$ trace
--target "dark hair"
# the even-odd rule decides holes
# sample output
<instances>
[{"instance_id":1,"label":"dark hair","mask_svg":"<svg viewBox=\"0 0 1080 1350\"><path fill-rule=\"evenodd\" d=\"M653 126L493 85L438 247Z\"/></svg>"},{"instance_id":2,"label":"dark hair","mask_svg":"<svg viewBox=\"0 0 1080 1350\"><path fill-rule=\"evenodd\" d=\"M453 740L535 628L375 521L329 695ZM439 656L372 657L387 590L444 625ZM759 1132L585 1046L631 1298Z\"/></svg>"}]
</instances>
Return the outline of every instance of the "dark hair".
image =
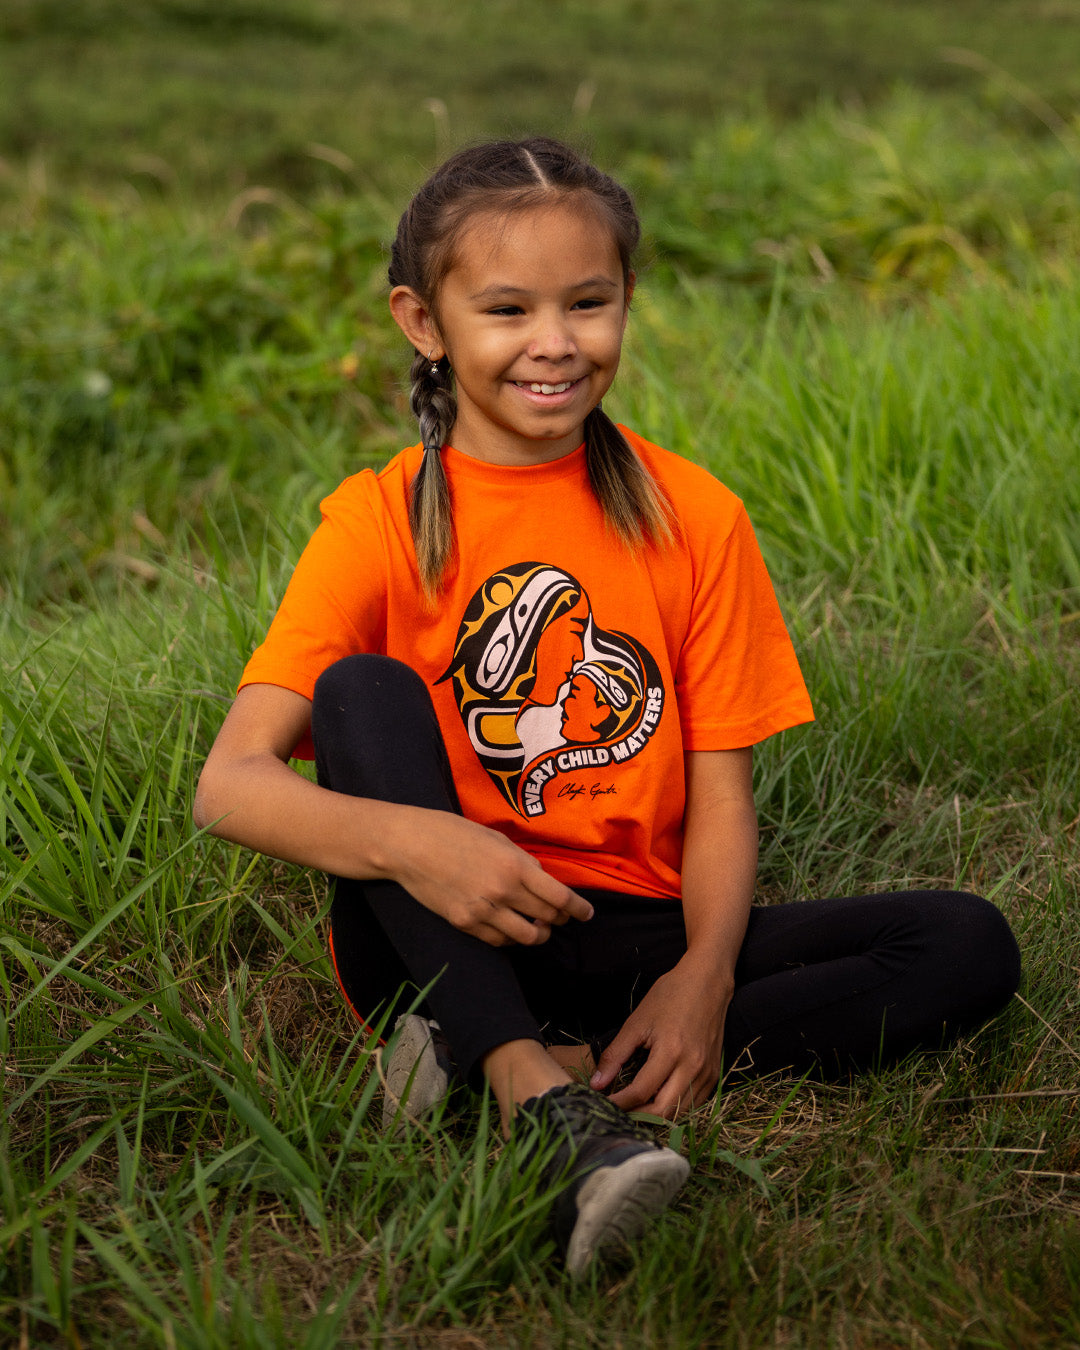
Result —
<instances>
[{"instance_id":1,"label":"dark hair","mask_svg":"<svg viewBox=\"0 0 1080 1350\"><path fill-rule=\"evenodd\" d=\"M439 167L416 193L400 220L389 263L389 284L409 286L436 314L439 286L453 264L454 250L469 217L478 211L511 213L550 204L554 198L576 199L610 228L627 286L631 278L633 253L640 240L640 225L632 199L625 189L560 141L539 137L518 141L495 141L458 152ZM453 525L449 490L439 451L451 432L457 414L451 371L444 356L433 370L431 358L417 350L411 369L411 407L418 420L425 453L411 488L409 516L423 587L430 596L436 591L453 551ZM613 422L597 407L585 418L586 462L590 480L609 524L629 547L666 539L671 535L668 505L657 484Z\"/></svg>"}]
</instances>

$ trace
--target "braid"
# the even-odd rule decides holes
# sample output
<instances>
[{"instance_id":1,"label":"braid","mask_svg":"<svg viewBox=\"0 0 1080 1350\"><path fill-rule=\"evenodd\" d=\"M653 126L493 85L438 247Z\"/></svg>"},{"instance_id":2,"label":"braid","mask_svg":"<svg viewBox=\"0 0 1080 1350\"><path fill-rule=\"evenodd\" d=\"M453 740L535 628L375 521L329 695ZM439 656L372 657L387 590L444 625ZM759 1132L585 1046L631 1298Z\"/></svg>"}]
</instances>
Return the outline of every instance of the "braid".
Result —
<instances>
[{"instance_id":1,"label":"braid","mask_svg":"<svg viewBox=\"0 0 1080 1350\"><path fill-rule=\"evenodd\" d=\"M444 357L438 364L438 374L432 374L432 360L417 351L410 369L411 390L410 395L410 407L418 422L424 449L440 450L447 441L456 419L456 400L449 380L451 371Z\"/></svg>"},{"instance_id":2,"label":"braid","mask_svg":"<svg viewBox=\"0 0 1080 1350\"><path fill-rule=\"evenodd\" d=\"M671 507L656 481L640 460L615 424L598 405L587 417L585 423L585 447L586 465L591 485L607 521L624 544L633 549L646 542L667 543L673 538Z\"/></svg>"},{"instance_id":3,"label":"braid","mask_svg":"<svg viewBox=\"0 0 1080 1350\"><path fill-rule=\"evenodd\" d=\"M411 367L410 406L419 423L423 447L423 459L411 486L409 506L409 523L415 546L422 587L429 598L435 593L453 552L454 531L449 487L440 453L442 446L448 439L456 417L456 401L449 385L449 366L444 377L441 361L438 375L432 374L430 359L417 351Z\"/></svg>"}]
</instances>

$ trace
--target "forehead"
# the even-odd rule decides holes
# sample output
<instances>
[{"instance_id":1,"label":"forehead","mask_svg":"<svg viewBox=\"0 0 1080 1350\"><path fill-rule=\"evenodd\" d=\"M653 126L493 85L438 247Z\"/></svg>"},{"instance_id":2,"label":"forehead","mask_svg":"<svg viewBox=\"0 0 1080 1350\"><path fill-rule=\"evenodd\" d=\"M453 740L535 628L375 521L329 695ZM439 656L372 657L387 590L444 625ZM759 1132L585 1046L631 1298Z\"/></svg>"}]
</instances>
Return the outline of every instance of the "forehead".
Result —
<instances>
[{"instance_id":1,"label":"forehead","mask_svg":"<svg viewBox=\"0 0 1080 1350\"><path fill-rule=\"evenodd\" d=\"M624 275L613 231L601 212L582 203L559 202L509 212L495 210L472 213L466 220L455 243L447 274L467 287L502 284L532 289L537 281L568 281L603 276L621 284Z\"/></svg>"}]
</instances>

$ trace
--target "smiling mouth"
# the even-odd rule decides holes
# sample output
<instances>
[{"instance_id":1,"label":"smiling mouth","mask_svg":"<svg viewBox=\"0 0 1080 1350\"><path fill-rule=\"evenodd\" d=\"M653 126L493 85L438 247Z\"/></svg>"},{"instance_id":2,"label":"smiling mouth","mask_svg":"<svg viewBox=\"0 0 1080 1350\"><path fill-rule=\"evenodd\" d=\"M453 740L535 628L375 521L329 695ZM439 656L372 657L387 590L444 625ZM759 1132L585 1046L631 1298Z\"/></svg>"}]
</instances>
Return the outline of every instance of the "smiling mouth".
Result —
<instances>
[{"instance_id":1,"label":"smiling mouth","mask_svg":"<svg viewBox=\"0 0 1080 1350\"><path fill-rule=\"evenodd\" d=\"M573 380L555 384L532 382L514 381L517 387L528 390L534 393L549 395L565 392L579 381Z\"/></svg>"}]
</instances>

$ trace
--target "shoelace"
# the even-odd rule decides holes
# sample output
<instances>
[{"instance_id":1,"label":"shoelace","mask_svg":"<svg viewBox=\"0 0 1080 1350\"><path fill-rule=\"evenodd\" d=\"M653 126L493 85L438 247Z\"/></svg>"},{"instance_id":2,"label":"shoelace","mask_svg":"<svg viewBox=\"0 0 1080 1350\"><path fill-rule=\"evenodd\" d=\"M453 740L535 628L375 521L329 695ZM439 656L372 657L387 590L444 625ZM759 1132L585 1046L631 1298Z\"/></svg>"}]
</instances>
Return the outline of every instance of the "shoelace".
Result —
<instances>
[{"instance_id":1,"label":"shoelace","mask_svg":"<svg viewBox=\"0 0 1080 1350\"><path fill-rule=\"evenodd\" d=\"M615 1135L648 1143L655 1142L648 1127L634 1120L607 1098L578 1083L552 1089L537 1100L536 1110L553 1123L557 1121L565 1125L569 1134L579 1142L591 1136Z\"/></svg>"}]
</instances>

